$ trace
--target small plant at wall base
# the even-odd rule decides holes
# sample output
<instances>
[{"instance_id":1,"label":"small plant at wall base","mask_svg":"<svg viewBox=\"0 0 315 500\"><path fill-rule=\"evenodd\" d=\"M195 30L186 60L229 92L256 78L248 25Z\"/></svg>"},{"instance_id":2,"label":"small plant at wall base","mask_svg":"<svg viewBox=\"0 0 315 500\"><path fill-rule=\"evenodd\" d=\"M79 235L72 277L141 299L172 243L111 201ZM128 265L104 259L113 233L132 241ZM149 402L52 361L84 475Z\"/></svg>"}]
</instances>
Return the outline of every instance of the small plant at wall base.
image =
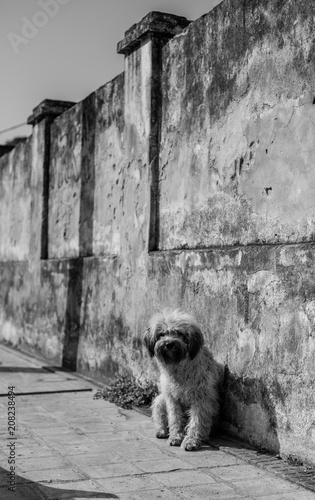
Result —
<instances>
[{"instance_id":1,"label":"small plant at wall base","mask_svg":"<svg viewBox=\"0 0 315 500\"><path fill-rule=\"evenodd\" d=\"M95 395L94 399L104 398L106 400L116 404L125 409L130 409L134 406L139 407L145 407L150 406L154 398L158 392L157 386L153 382L147 381L140 384L131 374L125 374L124 375L118 376L116 380L107 387L98 390Z\"/></svg>"}]
</instances>

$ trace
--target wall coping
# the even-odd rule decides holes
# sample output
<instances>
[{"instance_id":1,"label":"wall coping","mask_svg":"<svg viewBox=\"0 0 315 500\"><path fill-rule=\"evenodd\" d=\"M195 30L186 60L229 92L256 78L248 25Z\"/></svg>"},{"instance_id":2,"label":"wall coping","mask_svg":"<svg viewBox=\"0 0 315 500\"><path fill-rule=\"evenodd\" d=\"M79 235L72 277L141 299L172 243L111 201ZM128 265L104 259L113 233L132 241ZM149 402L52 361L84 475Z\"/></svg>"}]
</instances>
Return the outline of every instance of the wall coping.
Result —
<instances>
[{"instance_id":1,"label":"wall coping","mask_svg":"<svg viewBox=\"0 0 315 500\"><path fill-rule=\"evenodd\" d=\"M9 153L13 148L14 150L14 146L12 145L0 145L0 157L1 157L7 153Z\"/></svg>"},{"instance_id":2,"label":"wall coping","mask_svg":"<svg viewBox=\"0 0 315 500\"><path fill-rule=\"evenodd\" d=\"M27 120L27 124L34 125L41 121L45 118L49 117L53 119L57 117L72 107L76 104L76 102L68 101L56 100L44 99L39 105L34 108L32 113Z\"/></svg>"},{"instance_id":3,"label":"wall coping","mask_svg":"<svg viewBox=\"0 0 315 500\"><path fill-rule=\"evenodd\" d=\"M186 17L178 16L166 13L156 11L152 11L143 18L140 22L133 25L125 33L125 38L117 43L117 53L127 55L138 47L143 40L151 34L158 36L162 36L167 38L171 38L178 34L191 23Z\"/></svg>"}]
</instances>

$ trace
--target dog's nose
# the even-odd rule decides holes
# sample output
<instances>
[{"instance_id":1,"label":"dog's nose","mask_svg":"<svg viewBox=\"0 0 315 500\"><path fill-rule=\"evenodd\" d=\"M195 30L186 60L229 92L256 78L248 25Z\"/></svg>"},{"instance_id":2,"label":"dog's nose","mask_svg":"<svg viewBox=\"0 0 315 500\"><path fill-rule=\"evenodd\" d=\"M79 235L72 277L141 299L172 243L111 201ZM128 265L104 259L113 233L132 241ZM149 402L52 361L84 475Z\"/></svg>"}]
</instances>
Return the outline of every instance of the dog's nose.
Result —
<instances>
[{"instance_id":1,"label":"dog's nose","mask_svg":"<svg viewBox=\"0 0 315 500\"><path fill-rule=\"evenodd\" d=\"M166 347L168 348L172 348L174 345L174 341L170 341L166 343Z\"/></svg>"}]
</instances>

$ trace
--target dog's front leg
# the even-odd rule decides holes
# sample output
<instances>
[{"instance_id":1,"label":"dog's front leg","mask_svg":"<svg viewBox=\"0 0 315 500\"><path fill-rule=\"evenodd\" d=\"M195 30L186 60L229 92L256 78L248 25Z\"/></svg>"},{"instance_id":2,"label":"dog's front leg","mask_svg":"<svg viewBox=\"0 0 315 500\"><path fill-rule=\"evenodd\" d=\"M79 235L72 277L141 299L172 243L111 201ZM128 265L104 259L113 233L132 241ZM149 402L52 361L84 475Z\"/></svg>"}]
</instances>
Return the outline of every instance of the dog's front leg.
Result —
<instances>
[{"instance_id":1,"label":"dog's front leg","mask_svg":"<svg viewBox=\"0 0 315 500\"><path fill-rule=\"evenodd\" d=\"M156 437L161 439L162 438L167 438L169 434L168 427L168 419L167 414L166 403L163 394L159 394L155 399L152 405L152 415L156 430Z\"/></svg>"},{"instance_id":2,"label":"dog's front leg","mask_svg":"<svg viewBox=\"0 0 315 500\"><path fill-rule=\"evenodd\" d=\"M169 436L168 443L172 446L180 446L183 440L184 436L185 421L185 417L184 413L180 404L177 400L172 397L168 397L166 400L167 413L168 417L169 431Z\"/></svg>"},{"instance_id":3,"label":"dog's front leg","mask_svg":"<svg viewBox=\"0 0 315 500\"><path fill-rule=\"evenodd\" d=\"M212 424L212 416L208 409L204 407L199 403L199 405L193 404L190 409L190 416L188 424L186 430L186 435L183 441L181 446L187 451L191 451L199 449L201 446L201 442L209 437L210 432Z\"/></svg>"}]
</instances>

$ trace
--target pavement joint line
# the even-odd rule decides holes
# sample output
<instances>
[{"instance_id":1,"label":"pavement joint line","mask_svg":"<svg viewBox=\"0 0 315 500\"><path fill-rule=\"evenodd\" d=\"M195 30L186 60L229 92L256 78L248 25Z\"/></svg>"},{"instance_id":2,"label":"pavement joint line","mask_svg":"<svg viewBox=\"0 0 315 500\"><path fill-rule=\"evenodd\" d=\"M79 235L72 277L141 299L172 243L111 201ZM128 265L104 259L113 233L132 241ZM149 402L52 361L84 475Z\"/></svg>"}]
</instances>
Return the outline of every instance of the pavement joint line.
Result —
<instances>
[{"instance_id":1,"label":"pavement joint line","mask_svg":"<svg viewBox=\"0 0 315 500\"><path fill-rule=\"evenodd\" d=\"M158 471L143 471L139 469L138 468L139 472L138 474L126 474L122 476L118 476L120 477L137 476L143 476L150 475L155 474L153 475L164 474L169 472L184 471L190 471L193 469L178 468L174 468L176 469L170 469ZM106 476L106 478L115 477L117 476ZM136 466L136 462L133 462L133 465ZM102 478L97 478L100 479Z\"/></svg>"},{"instance_id":2,"label":"pavement joint line","mask_svg":"<svg viewBox=\"0 0 315 500\"><path fill-rule=\"evenodd\" d=\"M40 480L39 482L31 480L32 479L25 479L25 483L23 480L23 483L19 483L21 486L21 484L25 485L34 484L34 482L39 485L44 484L52 485L53 484L75 483L78 483L84 481L94 481L94 477L93 479L88 476L84 477L86 478L70 479L60 479L56 480L52 479L48 480ZM4 486L0 486L0 488L7 488L7 485L2 485Z\"/></svg>"},{"instance_id":3,"label":"pavement joint line","mask_svg":"<svg viewBox=\"0 0 315 500\"><path fill-rule=\"evenodd\" d=\"M82 389L70 389L51 391L47 391L29 392L17 393L13 394L17 397L22 396L45 395L50 394L72 393L81 392L91 392L95 389L91 388L86 388ZM9 395L6 393L0 393L0 397L6 397Z\"/></svg>"},{"instance_id":4,"label":"pavement joint line","mask_svg":"<svg viewBox=\"0 0 315 500\"><path fill-rule=\"evenodd\" d=\"M86 477L76 479L68 480L43 480L39 482L44 483L53 484L59 484L71 482L75 483L84 480L91 480L95 481L98 480L116 478L139 477L156 475L156 476L172 472L191 470L192 469L177 468L173 469L159 471L143 471L139 470L139 472L134 474L130 473L122 474L118 476L114 475L107 475L103 478L101 477L95 478L91 478L89 475L85 474ZM219 479L221 484L225 484L231 487L231 482L220 477ZM82 473L82 469L71 465L71 468L76 472ZM22 477L23 481L24 481L28 484L33 482L32 480ZM193 470L202 472L201 468L198 467ZM204 472L207 476L212 477L211 475ZM203 484L208 484L207 482ZM203 483L200 483L201 486ZM51 470L47 469L45 470Z\"/></svg>"}]
</instances>

